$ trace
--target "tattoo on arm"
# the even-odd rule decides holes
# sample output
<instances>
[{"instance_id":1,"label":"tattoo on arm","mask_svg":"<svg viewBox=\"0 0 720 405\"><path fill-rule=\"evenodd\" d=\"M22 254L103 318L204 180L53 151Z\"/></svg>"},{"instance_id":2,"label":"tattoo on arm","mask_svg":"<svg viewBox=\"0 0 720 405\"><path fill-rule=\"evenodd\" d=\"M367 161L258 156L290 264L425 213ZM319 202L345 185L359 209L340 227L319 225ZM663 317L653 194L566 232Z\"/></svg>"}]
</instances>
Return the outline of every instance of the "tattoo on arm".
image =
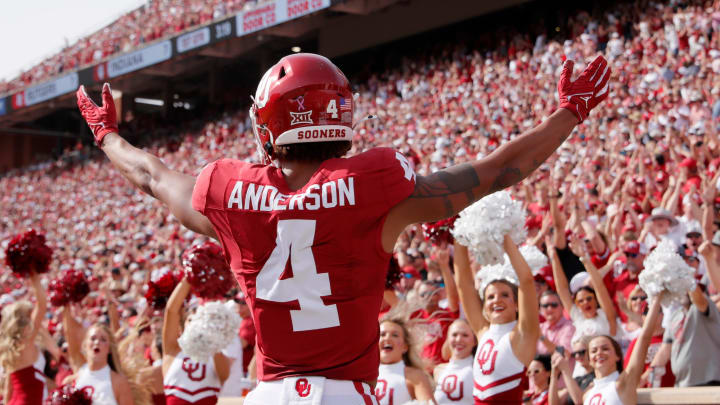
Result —
<instances>
[{"instance_id":1,"label":"tattoo on arm","mask_svg":"<svg viewBox=\"0 0 720 405\"><path fill-rule=\"evenodd\" d=\"M445 212L448 217L454 215L454 209L452 203L449 198L452 194L464 193L470 202L475 201L474 188L480 185L480 181L476 172L471 164L467 163L451 167L424 177L418 176L414 191L410 198L442 198L445 206Z\"/></svg>"},{"instance_id":2,"label":"tattoo on arm","mask_svg":"<svg viewBox=\"0 0 720 405\"><path fill-rule=\"evenodd\" d=\"M498 175L491 186L490 191L491 192L502 190L520 181L525 177L522 172L519 168L503 168Z\"/></svg>"},{"instance_id":3,"label":"tattoo on arm","mask_svg":"<svg viewBox=\"0 0 720 405\"><path fill-rule=\"evenodd\" d=\"M533 159L531 166L526 168L508 167L501 169L490 188L489 193L493 193L504 189L518 183L539 167L543 162L536 159Z\"/></svg>"}]
</instances>

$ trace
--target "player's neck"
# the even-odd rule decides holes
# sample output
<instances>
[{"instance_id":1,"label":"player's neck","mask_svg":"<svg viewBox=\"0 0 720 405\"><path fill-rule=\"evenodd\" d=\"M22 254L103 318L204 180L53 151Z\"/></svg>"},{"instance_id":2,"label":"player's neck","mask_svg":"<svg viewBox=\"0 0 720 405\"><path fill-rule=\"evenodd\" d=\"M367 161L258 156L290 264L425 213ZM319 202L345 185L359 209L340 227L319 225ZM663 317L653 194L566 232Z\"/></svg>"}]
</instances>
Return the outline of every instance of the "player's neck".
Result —
<instances>
[{"instance_id":1,"label":"player's neck","mask_svg":"<svg viewBox=\"0 0 720 405\"><path fill-rule=\"evenodd\" d=\"M279 164L288 186L293 191L298 190L305 186L323 162L280 162Z\"/></svg>"}]
</instances>

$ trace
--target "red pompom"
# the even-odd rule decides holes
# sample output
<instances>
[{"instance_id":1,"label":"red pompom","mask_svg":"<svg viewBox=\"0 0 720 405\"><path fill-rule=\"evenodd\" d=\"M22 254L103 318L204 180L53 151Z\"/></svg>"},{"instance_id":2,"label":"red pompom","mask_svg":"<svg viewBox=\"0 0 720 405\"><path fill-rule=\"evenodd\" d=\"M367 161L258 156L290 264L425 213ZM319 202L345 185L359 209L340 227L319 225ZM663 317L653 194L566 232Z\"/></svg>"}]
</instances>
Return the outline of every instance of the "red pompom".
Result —
<instances>
[{"instance_id":1,"label":"red pompom","mask_svg":"<svg viewBox=\"0 0 720 405\"><path fill-rule=\"evenodd\" d=\"M402 273L398 262L396 258L392 256L389 264L388 271L386 276L385 289L387 290L391 290L395 287L393 286L398 283L402 277Z\"/></svg>"},{"instance_id":2,"label":"red pompom","mask_svg":"<svg viewBox=\"0 0 720 405\"><path fill-rule=\"evenodd\" d=\"M192 288L194 294L201 298L218 298L222 297L232 288L236 285L234 278L224 257L222 248L216 244L209 241L204 244L190 248L183 253L182 260L186 277Z\"/></svg>"},{"instance_id":3,"label":"red pompom","mask_svg":"<svg viewBox=\"0 0 720 405\"><path fill-rule=\"evenodd\" d=\"M90 391L86 387L82 389L76 389L73 385L68 384L56 389L46 398L45 403L47 405L92 405L92 396Z\"/></svg>"},{"instance_id":4,"label":"red pompom","mask_svg":"<svg viewBox=\"0 0 720 405\"><path fill-rule=\"evenodd\" d=\"M58 307L66 305L70 303L76 303L82 301L90 291L89 284L83 272L74 269L70 269L63 272L59 277L54 279L49 283L48 290L48 295L51 305Z\"/></svg>"},{"instance_id":5,"label":"red pompom","mask_svg":"<svg viewBox=\"0 0 720 405\"><path fill-rule=\"evenodd\" d=\"M6 263L17 276L24 277L29 277L33 271L39 273L44 273L48 272L52 254L52 249L46 245L46 239L43 234L39 234L33 229L24 233L16 235L9 243L6 250Z\"/></svg>"},{"instance_id":6,"label":"red pompom","mask_svg":"<svg viewBox=\"0 0 720 405\"><path fill-rule=\"evenodd\" d=\"M175 288L182 278L182 274L178 272L167 271L155 281L150 280L147 285L147 289L145 295L144 295L149 305L155 310L162 310L165 308L167 301Z\"/></svg>"},{"instance_id":7,"label":"red pompom","mask_svg":"<svg viewBox=\"0 0 720 405\"><path fill-rule=\"evenodd\" d=\"M422 226L424 239L430 241L434 246L439 246L443 244L451 244L455 241L450 231L453 229L454 223L457 218L457 214L456 216L438 221L425 223Z\"/></svg>"}]
</instances>

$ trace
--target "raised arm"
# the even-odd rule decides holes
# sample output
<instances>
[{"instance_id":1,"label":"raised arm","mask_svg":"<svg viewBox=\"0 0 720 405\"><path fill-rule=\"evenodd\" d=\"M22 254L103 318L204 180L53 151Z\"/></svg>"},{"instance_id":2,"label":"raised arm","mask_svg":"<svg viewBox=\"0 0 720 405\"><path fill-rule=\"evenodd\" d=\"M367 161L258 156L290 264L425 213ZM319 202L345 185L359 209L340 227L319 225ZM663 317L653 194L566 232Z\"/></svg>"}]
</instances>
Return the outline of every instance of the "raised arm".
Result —
<instances>
[{"instance_id":1,"label":"raised arm","mask_svg":"<svg viewBox=\"0 0 720 405\"><path fill-rule=\"evenodd\" d=\"M589 275L597 297L600 306L603 310L606 316L609 326L611 336L615 336L617 329L617 315L612 300L608 291L598 270L592 262L588 253L584 246L575 235L571 241L570 246L574 254L579 258Z\"/></svg>"},{"instance_id":2,"label":"raised arm","mask_svg":"<svg viewBox=\"0 0 720 405\"><path fill-rule=\"evenodd\" d=\"M133 146L119 136L117 124L116 111L109 84L105 83L102 92L103 105L99 107L89 98L82 85L76 93L80 112L92 131L97 143L120 173L137 188L164 203L178 220L189 229L194 231L218 239L209 220L204 216L192 208L191 201L192 192L195 184L195 178L189 175L169 169L159 158Z\"/></svg>"},{"instance_id":3,"label":"raised arm","mask_svg":"<svg viewBox=\"0 0 720 405\"><path fill-rule=\"evenodd\" d=\"M573 303L569 288L569 284L562 265L559 259L555 246L550 243L550 239L546 238L546 244L548 253L551 263L554 281L555 281L557 292L564 309L569 313L572 307Z\"/></svg>"},{"instance_id":4,"label":"raised arm","mask_svg":"<svg viewBox=\"0 0 720 405\"><path fill-rule=\"evenodd\" d=\"M27 341L35 341L35 338L43 327L43 321L45 318L47 307L47 300L45 292L40 282L40 277L37 273L33 273L31 280L32 286L36 299L36 303L31 316L32 322L32 328L31 333Z\"/></svg>"},{"instance_id":5,"label":"raised arm","mask_svg":"<svg viewBox=\"0 0 720 405\"><path fill-rule=\"evenodd\" d=\"M586 117L590 110L607 96L610 70L605 59L599 56L585 70L575 82L570 81L574 64L570 60L565 63L558 87L561 102L560 107L545 121L503 145L484 159L451 167L424 177L418 175L413 195L392 209L385 223L383 233L383 246L387 252L391 252L399 234L410 224L437 220L450 217L486 195L513 185L525 178L546 160L564 141L576 125Z\"/></svg>"},{"instance_id":6,"label":"raised arm","mask_svg":"<svg viewBox=\"0 0 720 405\"><path fill-rule=\"evenodd\" d=\"M526 350L525 348L535 348L540 334L538 300L535 288L532 272L516 245L508 235L506 235L503 244L504 249L508 256L511 264L518 278L518 308L519 312L518 319L518 333L513 336L518 337L511 342L514 349L515 353L522 353L524 356L518 356L523 363L529 364L535 356L534 350Z\"/></svg>"},{"instance_id":7,"label":"raised arm","mask_svg":"<svg viewBox=\"0 0 720 405\"><path fill-rule=\"evenodd\" d=\"M615 337L617 330L617 315L611 298L601 276L587 254L584 254L580 259L588 273L589 274L600 305L604 312L608 321L610 330L610 335Z\"/></svg>"},{"instance_id":8,"label":"raised arm","mask_svg":"<svg viewBox=\"0 0 720 405\"><path fill-rule=\"evenodd\" d=\"M70 365L75 373L85 362L85 360L81 346L85 331L82 325L76 320L72 314L71 307L68 305L63 308L63 333L68 344L68 354Z\"/></svg>"},{"instance_id":9,"label":"raised arm","mask_svg":"<svg viewBox=\"0 0 720 405\"><path fill-rule=\"evenodd\" d=\"M645 365L646 357L650 342L659 316L660 308L660 297L655 297L653 301L650 305L650 308L643 324L641 333L633 350L629 361L618 382L618 390L621 395L623 390L627 392L636 392L641 377L645 369Z\"/></svg>"},{"instance_id":10,"label":"raised arm","mask_svg":"<svg viewBox=\"0 0 720 405\"><path fill-rule=\"evenodd\" d=\"M451 270L449 264L449 260L450 254L448 245L443 248L436 249L436 254L443 279L448 302L448 309L453 312L459 311L459 299L458 290Z\"/></svg>"},{"instance_id":11,"label":"raised arm","mask_svg":"<svg viewBox=\"0 0 720 405\"><path fill-rule=\"evenodd\" d=\"M488 322L483 314L482 303L476 289L470 263L468 248L456 242L454 243L454 263L455 281L458 291L459 299L466 317L474 333L477 335L480 331L488 326Z\"/></svg>"},{"instance_id":12,"label":"raised arm","mask_svg":"<svg viewBox=\"0 0 720 405\"><path fill-rule=\"evenodd\" d=\"M716 252L709 239L700 246L699 251L705 259L707 271L708 276L712 285L713 285L716 290L720 291L720 267L716 260Z\"/></svg>"},{"instance_id":13,"label":"raised arm","mask_svg":"<svg viewBox=\"0 0 720 405\"><path fill-rule=\"evenodd\" d=\"M180 348L178 344L178 340L181 330L181 312L183 309L183 304L185 299L190 292L190 285L186 278L183 278L175 288L166 305L163 322L162 335L163 357L167 356L174 357L180 352ZM163 361L164 369L166 362L168 368L170 362Z\"/></svg>"}]
</instances>

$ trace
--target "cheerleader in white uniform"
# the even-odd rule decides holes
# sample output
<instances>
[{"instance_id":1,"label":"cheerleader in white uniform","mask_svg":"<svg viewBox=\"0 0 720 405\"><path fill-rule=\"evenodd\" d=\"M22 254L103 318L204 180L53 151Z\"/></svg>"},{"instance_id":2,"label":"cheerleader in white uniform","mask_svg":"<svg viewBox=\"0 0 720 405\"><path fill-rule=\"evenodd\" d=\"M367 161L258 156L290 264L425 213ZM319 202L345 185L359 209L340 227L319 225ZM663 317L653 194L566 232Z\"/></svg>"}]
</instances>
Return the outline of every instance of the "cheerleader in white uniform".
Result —
<instances>
[{"instance_id":1,"label":"cheerleader in white uniform","mask_svg":"<svg viewBox=\"0 0 720 405\"><path fill-rule=\"evenodd\" d=\"M492 404L521 404L523 392L528 386L526 368L535 356L536 346L540 334L539 323L538 304L532 273L517 247L506 234L503 245L515 274L509 269L480 270L482 278L480 290L481 298L475 288L467 247L455 243L455 276L463 309L473 330L478 338L478 347L473 365L474 388L473 393L475 405Z\"/></svg>"},{"instance_id":2,"label":"cheerleader in white uniform","mask_svg":"<svg viewBox=\"0 0 720 405\"><path fill-rule=\"evenodd\" d=\"M422 364L403 320L398 318L383 320L380 325L380 337L379 341L380 357L379 375L375 389L375 392L379 405L400 405L413 400L426 401L432 401L432 392L430 380L422 368Z\"/></svg>"},{"instance_id":3,"label":"cheerleader in white uniform","mask_svg":"<svg viewBox=\"0 0 720 405\"><path fill-rule=\"evenodd\" d=\"M613 338L605 335L597 336L591 339L588 345L590 363L596 372L592 387L583 396L583 405L629 405L637 403L637 390L640 380L645 368L645 362L646 356L660 310L660 299L656 298L652 303L644 322L640 336L631 355L627 368L623 371L623 358L620 346Z\"/></svg>"},{"instance_id":4,"label":"cheerleader in white uniform","mask_svg":"<svg viewBox=\"0 0 720 405\"><path fill-rule=\"evenodd\" d=\"M74 374L66 379L65 383L74 383L76 389L85 390L92 398L93 405L131 405L135 403L133 396L134 392L128 379L122 369L121 361L113 334L106 325L99 323L93 324L86 332L78 321L71 314L70 307L66 306L63 311L63 327L68 346L68 354Z\"/></svg>"},{"instance_id":5,"label":"cheerleader in white uniform","mask_svg":"<svg viewBox=\"0 0 720 405\"><path fill-rule=\"evenodd\" d=\"M185 405L189 404L204 405L212 405L216 403L222 384L228 377L230 370L230 360L221 353L217 353L207 362L195 362L181 352L178 342L182 329L181 321L184 301L190 291L190 284L184 278L176 287L168 301L165 312L162 335L163 346L162 369L165 398L168 405Z\"/></svg>"},{"instance_id":6,"label":"cheerleader in white uniform","mask_svg":"<svg viewBox=\"0 0 720 405\"><path fill-rule=\"evenodd\" d=\"M443 347L443 357L449 357L449 362L436 366L434 373L436 385L434 397L438 405L473 405L473 379L472 370L474 349L477 347L475 335L466 319L458 319L452 323L448 329L448 336Z\"/></svg>"}]
</instances>

